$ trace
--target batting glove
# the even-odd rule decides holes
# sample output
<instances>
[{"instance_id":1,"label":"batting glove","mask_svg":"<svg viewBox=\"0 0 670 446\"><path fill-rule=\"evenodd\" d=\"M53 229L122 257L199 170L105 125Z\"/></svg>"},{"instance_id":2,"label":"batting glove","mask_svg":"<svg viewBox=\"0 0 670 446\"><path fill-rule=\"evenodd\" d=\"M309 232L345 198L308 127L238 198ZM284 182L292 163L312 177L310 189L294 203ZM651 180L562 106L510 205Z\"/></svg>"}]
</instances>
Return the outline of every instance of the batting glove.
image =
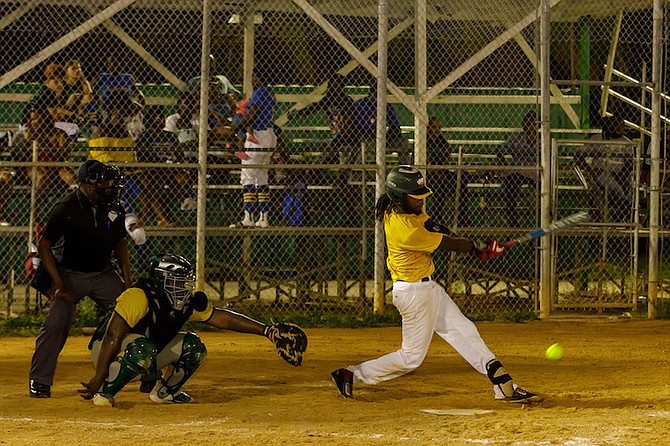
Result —
<instances>
[{"instance_id":1,"label":"batting glove","mask_svg":"<svg viewBox=\"0 0 670 446\"><path fill-rule=\"evenodd\" d=\"M503 254L505 250L505 247L499 243L496 239L492 239L486 242L474 242L474 250L473 254L482 261L492 259L499 256Z\"/></svg>"}]
</instances>

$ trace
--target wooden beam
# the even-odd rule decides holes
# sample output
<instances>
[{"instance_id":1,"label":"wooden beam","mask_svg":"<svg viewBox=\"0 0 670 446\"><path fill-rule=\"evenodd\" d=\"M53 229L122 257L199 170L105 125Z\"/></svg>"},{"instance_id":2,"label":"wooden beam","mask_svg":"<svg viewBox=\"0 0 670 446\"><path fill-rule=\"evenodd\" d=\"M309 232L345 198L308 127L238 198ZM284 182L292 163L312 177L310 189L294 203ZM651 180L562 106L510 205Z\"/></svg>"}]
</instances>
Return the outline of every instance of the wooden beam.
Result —
<instances>
[{"instance_id":1,"label":"wooden beam","mask_svg":"<svg viewBox=\"0 0 670 446\"><path fill-rule=\"evenodd\" d=\"M149 65L161 74L169 82L181 90L183 90L185 86L185 82L178 77L153 56L141 45L129 35L118 25L111 19L110 19L102 23L105 28L117 37L132 50L137 54ZM84 7L94 16L99 12L94 6L89 4Z\"/></svg>"},{"instance_id":2,"label":"wooden beam","mask_svg":"<svg viewBox=\"0 0 670 446\"><path fill-rule=\"evenodd\" d=\"M299 98L294 106L289 110L298 110L304 108L309 104L320 100L327 88L327 82L323 82L315 88L311 94L304 97ZM407 18L392 28L388 33L388 40L390 41L406 30L413 22L413 18ZM356 59L353 59L336 72L344 77L360 65ZM363 55L367 60L378 51L379 42L377 41L363 51ZM276 119L277 125L282 126L288 121L287 116L288 111Z\"/></svg>"},{"instance_id":3,"label":"wooden beam","mask_svg":"<svg viewBox=\"0 0 670 446\"><path fill-rule=\"evenodd\" d=\"M520 32L514 36L514 39L521 48L524 53L536 70L539 72L540 65L539 60L535 53L528 42L522 35ZM564 111L572 123L576 128L580 128L580 121L579 117L572 107L572 106L565 102L560 102L561 107ZM562 98L564 96L557 85L553 84L550 84L550 90L553 97Z\"/></svg>"},{"instance_id":4,"label":"wooden beam","mask_svg":"<svg viewBox=\"0 0 670 446\"><path fill-rule=\"evenodd\" d=\"M118 0L98 14L74 29L64 36L45 48L23 63L6 73L0 77L0 90L15 80L73 42L82 37L102 23L112 17L119 12L136 2L138 0Z\"/></svg>"},{"instance_id":5,"label":"wooden beam","mask_svg":"<svg viewBox=\"0 0 670 446\"><path fill-rule=\"evenodd\" d=\"M622 22L623 15L623 11L620 11L617 17L613 32L612 39L608 55L607 64L605 67L604 82L611 82L614 61L616 54ZM600 113L601 117L606 116L609 96L609 87L606 83L601 90L601 106Z\"/></svg>"},{"instance_id":6,"label":"wooden beam","mask_svg":"<svg viewBox=\"0 0 670 446\"><path fill-rule=\"evenodd\" d=\"M20 19L24 15L28 12L33 9L37 6L37 1L33 0L21 5L14 10L10 13L0 19L0 31L1 31L12 23Z\"/></svg>"},{"instance_id":7,"label":"wooden beam","mask_svg":"<svg viewBox=\"0 0 670 446\"><path fill-rule=\"evenodd\" d=\"M298 6L328 34L332 38L339 44L364 68L376 78L378 77L378 68L339 31L314 8L305 0L292 0ZM406 94L396 85L389 81L387 86L388 90L400 100L403 105L413 113L420 116L427 123L428 118L426 114L422 115L413 99Z\"/></svg>"},{"instance_id":8,"label":"wooden beam","mask_svg":"<svg viewBox=\"0 0 670 446\"><path fill-rule=\"evenodd\" d=\"M448 76L429 89L424 96L424 101L428 102L433 98L439 94L446 88L462 77L466 73L499 48L511 39L539 17L540 13L540 8L535 9L488 44L449 74ZM558 4L561 0L550 0L549 7L553 7Z\"/></svg>"}]
</instances>

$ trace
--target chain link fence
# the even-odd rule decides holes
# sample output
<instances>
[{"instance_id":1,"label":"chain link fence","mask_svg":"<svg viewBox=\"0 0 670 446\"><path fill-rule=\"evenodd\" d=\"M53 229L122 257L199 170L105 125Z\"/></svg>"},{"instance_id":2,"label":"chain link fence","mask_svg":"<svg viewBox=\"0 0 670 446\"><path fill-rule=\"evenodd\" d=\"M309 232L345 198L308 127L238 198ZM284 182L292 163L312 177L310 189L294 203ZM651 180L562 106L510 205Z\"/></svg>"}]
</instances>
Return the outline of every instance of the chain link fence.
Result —
<instances>
[{"instance_id":1,"label":"chain link fence","mask_svg":"<svg viewBox=\"0 0 670 446\"><path fill-rule=\"evenodd\" d=\"M541 224L544 205L554 219L588 209L593 222L551 240L552 311L634 309L646 290L650 195L653 20L651 1L548 0L551 28L545 43L550 50L549 114L543 114L541 1L506 0L465 5L440 0L424 2L351 0L336 2L298 0L249 2L128 0L67 2L1 1L0 120L3 159L0 163L0 273L2 312L11 313L40 309L48 302L27 286L36 260L34 247L52 205L76 186L74 171L88 157L118 164L124 173L124 206L133 216L128 222L135 278L142 274L151 255L169 252L196 259L200 242L205 252L202 278L213 301L263 315L329 313L362 316L375 309L375 223L373 217L377 172L377 78L388 79L385 169L404 162L424 167L433 195L427 202L427 212L460 235L476 239L511 239ZM437 278L468 315L487 318L507 313L540 311L541 258L540 243L527 243L511 249L505 258L484 264L465 254L436 254ZM249 112L247 101L256 87L253 74L274 92L273 127L277 144L265 144L265 129L229 129ZM666 231L661 230L660 298L668 299ZM209 48L207 92L201 94L203 40ZM550 162L542 168L542 131L551 131ZM667 185L661 183L661 228L668 222ZM551 181L551 199L542 204L541 181ZM204 208L204 243L199 241L198 214ZM206 193L198 198L198 174L206 177ZM615 137L604 133L604 126L623 123ZM379 22L388 19L388 33L380 42ZM200 156L200 135L206 134L206 157ZM390 277L385 277L385 300L390 302ZM208 116L200 116L201 101L207 98Z\"/></svg>"}]
</instances>

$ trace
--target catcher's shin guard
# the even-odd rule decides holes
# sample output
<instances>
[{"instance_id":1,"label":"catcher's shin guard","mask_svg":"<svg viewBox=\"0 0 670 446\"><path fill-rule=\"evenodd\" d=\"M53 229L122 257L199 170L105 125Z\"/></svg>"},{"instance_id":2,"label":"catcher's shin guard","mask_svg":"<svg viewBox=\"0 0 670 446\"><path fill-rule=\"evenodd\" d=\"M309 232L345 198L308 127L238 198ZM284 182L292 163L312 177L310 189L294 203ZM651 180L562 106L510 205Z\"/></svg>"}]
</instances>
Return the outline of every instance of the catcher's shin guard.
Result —
<instances>
[{"instance_id":1,"label":"catcher's shin guard","mask_svg":"<svg viewBox=\"0 0 670 446\"><path fill-rule=\"evenodd\" d=\"M160 380L150 395L151 400L155 402L185 403L191 400L185 393L179 391L185 382L190 378L207 356L207 351L205 346L200 339L195 333L186 333L182 341L182 351L181 355L172 365L172 372L168 378Z\"/></svg>"},{"instance_id":2,"label":"catcher's shin guard","mask_svg":"<svg viewBox=\"0 0 670 446\"><path fill-rule=\"evenodd\" d=\"M505 397L511 397L514 393L514 384L512 379L498 359L494 359L486 363L487 375L491 382L503 393Z\"/></svg>"},{"instance_id":3,"label":"catcher's shin guard","mask_svg":"<svg viewBox=\"0 0 670 446\"><path fill-rule=\"evenodd\" d=\"M124 352L118 356L114 362L110 365L108 378L104 382L100 389L100 393L109 399L113 400L113 397L129 382L142 373L148 372L150 374L156 374L156 362L157 348L153 341L145 337L141 337L128 344Z\"/></svg>"}]
</instances>

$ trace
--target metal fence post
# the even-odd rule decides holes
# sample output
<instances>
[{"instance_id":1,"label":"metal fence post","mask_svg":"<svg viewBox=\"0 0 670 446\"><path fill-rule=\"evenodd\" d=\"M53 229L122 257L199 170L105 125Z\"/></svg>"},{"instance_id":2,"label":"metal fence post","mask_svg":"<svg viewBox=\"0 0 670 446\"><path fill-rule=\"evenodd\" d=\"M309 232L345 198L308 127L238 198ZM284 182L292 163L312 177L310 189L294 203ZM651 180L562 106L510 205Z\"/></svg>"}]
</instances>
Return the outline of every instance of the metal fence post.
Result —
<instances>
[{"instance_id":1,"label":"metal fence post","mask_svg":"<svg viewBox=\"0 0 670 446\"><path fill-rule=\"evenodd\" d=\"M211 7L210 0L203 0L202 25L202 44L200 90L198 162L197 209L196 236L196 288L202 290L205 284L205 241L206 217L207 171L208 131L209 127L208 123L210 62L211 22Z\"/></svg>"},{"instance_id":2,"label":"metal fence post","mask_svg":"<svg viewBox=\"0 0 670 446\"><path fill-rule=\"evenodd\" d=\"M377 105L376 152L376 189L375 198L376 202L385 192L386 160L386 116L387 104L386 99L387 89L386 80L387 82L388 30L388 0L380 0L378 6L378 33L379 49L378 54ZM375 247L374 270L374 313L383 313L385 302L385 240L383 228L383 223L375 220Z\"/></svg>"},{"instance_id":3,"label":"metal fence post","mask_svg":"<svg viewBox=\"0 0 670 446\"><path fill-rule=\"evenodd\" d=\"M659 267L659 214L660 184L660 144L661 80L663 8L662 0L654 0L653 7L652 79L653 87L652 97L651 136L650 150L651 158L649 209L649 244L648 311L648 318L655 318L657 302Z\"/></svg>"},{"instance_id":4,"label":"metal fence post","mask_svg":"<svg viewBox=\"0 0 670 446\"><path fill-rule=\"evenodd\" d=\"M550 218L551 199L550 195L551 187L551 149L550 92L550 9L548 0L542 0L541 4L540 39L541 63L540 77L541 85L541 195L540 203L541 209L541 226L548 225ZM550 316L553 291L551 286L552 280L551 243L552 237L543 237L540 242L541 253L540 262L540 318L545 319Z\"/></svg>"}]
</instances>

